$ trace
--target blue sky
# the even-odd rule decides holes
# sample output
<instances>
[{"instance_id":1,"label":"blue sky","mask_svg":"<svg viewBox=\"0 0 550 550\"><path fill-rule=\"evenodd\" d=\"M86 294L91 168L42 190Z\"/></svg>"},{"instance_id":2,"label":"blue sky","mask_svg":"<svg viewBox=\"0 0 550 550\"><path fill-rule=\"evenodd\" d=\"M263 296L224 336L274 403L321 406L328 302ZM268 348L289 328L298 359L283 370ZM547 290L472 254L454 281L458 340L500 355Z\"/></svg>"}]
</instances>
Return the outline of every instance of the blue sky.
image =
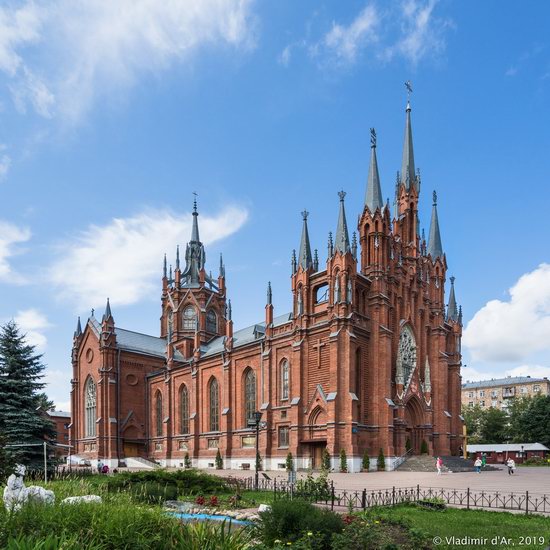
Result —
<instances>
[{"instance_id":1,"label":"blue sky","mask_svg":"<svg viewBox=\"0 0 550 550\"><path fill-rule=\"evenodd\" d=\"M550 270L549 233L550 115L550 45L547 31L550 9L545 3L426 1L275 2L190 0L161 3L147 0L56 2L6 2L0 10L0 321L16 318L45 355L50 395L65 409L69 401L70 347L77 314L86 319L92 306L101 313L109 295L117 325L157 335L163 252L174 258L176 243L188 240L193 190L198 192L201 234L207 246L207 266L216 273L218 253L223 252L236 327L263 320L266 283L271 279L276 313L290 309L290 254L299 245L302 209L308 208L312 243L325 261L327 232L336 228L339 189L344 189L350 226L362 211L369 157L369 127L376 127L383 194L391 198L396 171L400 168L406 97L403 81L413 80L412 113L416 163L422 173L421 222L428 232L432 190L437 188L443 245L465 319L463 379L521 373L550 374Z\"/></svg>"}]
</instances>

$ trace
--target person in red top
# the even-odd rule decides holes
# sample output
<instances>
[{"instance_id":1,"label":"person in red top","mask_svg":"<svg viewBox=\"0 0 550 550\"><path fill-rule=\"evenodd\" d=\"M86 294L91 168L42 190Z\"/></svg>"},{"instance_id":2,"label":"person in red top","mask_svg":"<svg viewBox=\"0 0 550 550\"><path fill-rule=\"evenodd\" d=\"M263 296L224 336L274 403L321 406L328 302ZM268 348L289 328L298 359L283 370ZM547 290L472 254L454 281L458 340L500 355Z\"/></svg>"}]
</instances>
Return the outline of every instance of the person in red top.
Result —
<instances>
[{"instance_id":1,"label":"person in red top","mask_svg":"<svg viewBox=\"0 0 550 550\"><path fill-rule=\"evenodd\" d=\"M443 463L442 459L438 456L436 460L437 475L440 475Z\"/></svg>"}]
</instances>

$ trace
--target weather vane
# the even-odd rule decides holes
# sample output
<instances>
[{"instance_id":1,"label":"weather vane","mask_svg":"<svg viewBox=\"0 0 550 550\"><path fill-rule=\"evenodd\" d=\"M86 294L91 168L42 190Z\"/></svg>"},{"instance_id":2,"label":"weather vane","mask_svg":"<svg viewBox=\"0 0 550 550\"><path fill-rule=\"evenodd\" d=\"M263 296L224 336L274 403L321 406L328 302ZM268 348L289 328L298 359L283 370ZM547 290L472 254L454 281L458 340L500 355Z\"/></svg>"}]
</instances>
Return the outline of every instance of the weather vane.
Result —
<instances>
[{"instance_id":1,"label":"weather vane","mask_svg":"<svg viewBox=\"0 0 550 550\"><path fill-rule=\"evenodd\" d=\"M194 211L197 211L197 199L198 193L194 191L192 193L194 196Z\"/></svg>"},{"instance_id":2,"label":"weather vane","mask_svg":"<svg viewBox=\"0 0 550 550\"><path fill-rule=\"evenodd\" d=\"M407 95L409 100L410 99L410 95L413 91L412 86L412 84L410 80L408 80L405 82L405 86L407 90Z\"/></svg>"},{"instance_id":3,"label":"weather vane","mask_svg":"<svg viewBox=\"0 0 550 550\"><path fill-rule=\"evenodd\" d=\"M376 142L377 138L375 128L371 128L370 130L371 138L371 147L376 147Z\"/></svg>"}]
</instances>

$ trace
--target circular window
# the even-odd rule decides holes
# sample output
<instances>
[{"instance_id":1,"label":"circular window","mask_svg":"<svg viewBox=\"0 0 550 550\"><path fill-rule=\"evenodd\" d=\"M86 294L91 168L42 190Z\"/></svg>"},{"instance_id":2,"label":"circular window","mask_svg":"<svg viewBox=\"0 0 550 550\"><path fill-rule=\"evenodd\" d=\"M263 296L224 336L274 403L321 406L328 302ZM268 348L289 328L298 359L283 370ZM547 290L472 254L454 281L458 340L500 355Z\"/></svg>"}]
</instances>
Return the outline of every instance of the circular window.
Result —
<instances>
[{"instance_id":1,"label":"circular window","mask_svg":"<svg viewBox=\"0 0 550 550\"><path fill-rule=\"evenodd\" d=\"M137 385L138 381L138 379L136 375L132 374L128 374L126 377L126 381L129 385L133 386Z\"/></svg>"},{"instance_id":2,"label":"circular window","mask_svg":"<svg viewBox=\"0 0 550 550\"><path fill-rule=\"evenodd\" d=\"M88 363L91 363L94 357L94 354L92 349L90 348L88 348L86 352L86 359Z\"/></svg>"}]
</instances>

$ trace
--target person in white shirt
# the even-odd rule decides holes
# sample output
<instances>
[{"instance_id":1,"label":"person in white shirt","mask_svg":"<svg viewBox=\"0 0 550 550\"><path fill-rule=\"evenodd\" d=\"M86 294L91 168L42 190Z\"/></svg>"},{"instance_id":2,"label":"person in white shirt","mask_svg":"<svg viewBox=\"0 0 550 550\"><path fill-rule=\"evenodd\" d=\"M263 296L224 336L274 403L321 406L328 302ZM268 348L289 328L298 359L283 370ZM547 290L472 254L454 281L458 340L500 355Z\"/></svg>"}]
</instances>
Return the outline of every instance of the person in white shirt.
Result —
<instances>
[{"instance_id":1,"label":"person in white shirt","mask_svg":"<svg viewBox=\"0 0 550 550\"><path fill-rule=\"evenodd\" d=\"M510 457L507 461L508 474L510 475L514 473L515 467L515 461L511 458Z\"/></svg>"}]
</instances>

